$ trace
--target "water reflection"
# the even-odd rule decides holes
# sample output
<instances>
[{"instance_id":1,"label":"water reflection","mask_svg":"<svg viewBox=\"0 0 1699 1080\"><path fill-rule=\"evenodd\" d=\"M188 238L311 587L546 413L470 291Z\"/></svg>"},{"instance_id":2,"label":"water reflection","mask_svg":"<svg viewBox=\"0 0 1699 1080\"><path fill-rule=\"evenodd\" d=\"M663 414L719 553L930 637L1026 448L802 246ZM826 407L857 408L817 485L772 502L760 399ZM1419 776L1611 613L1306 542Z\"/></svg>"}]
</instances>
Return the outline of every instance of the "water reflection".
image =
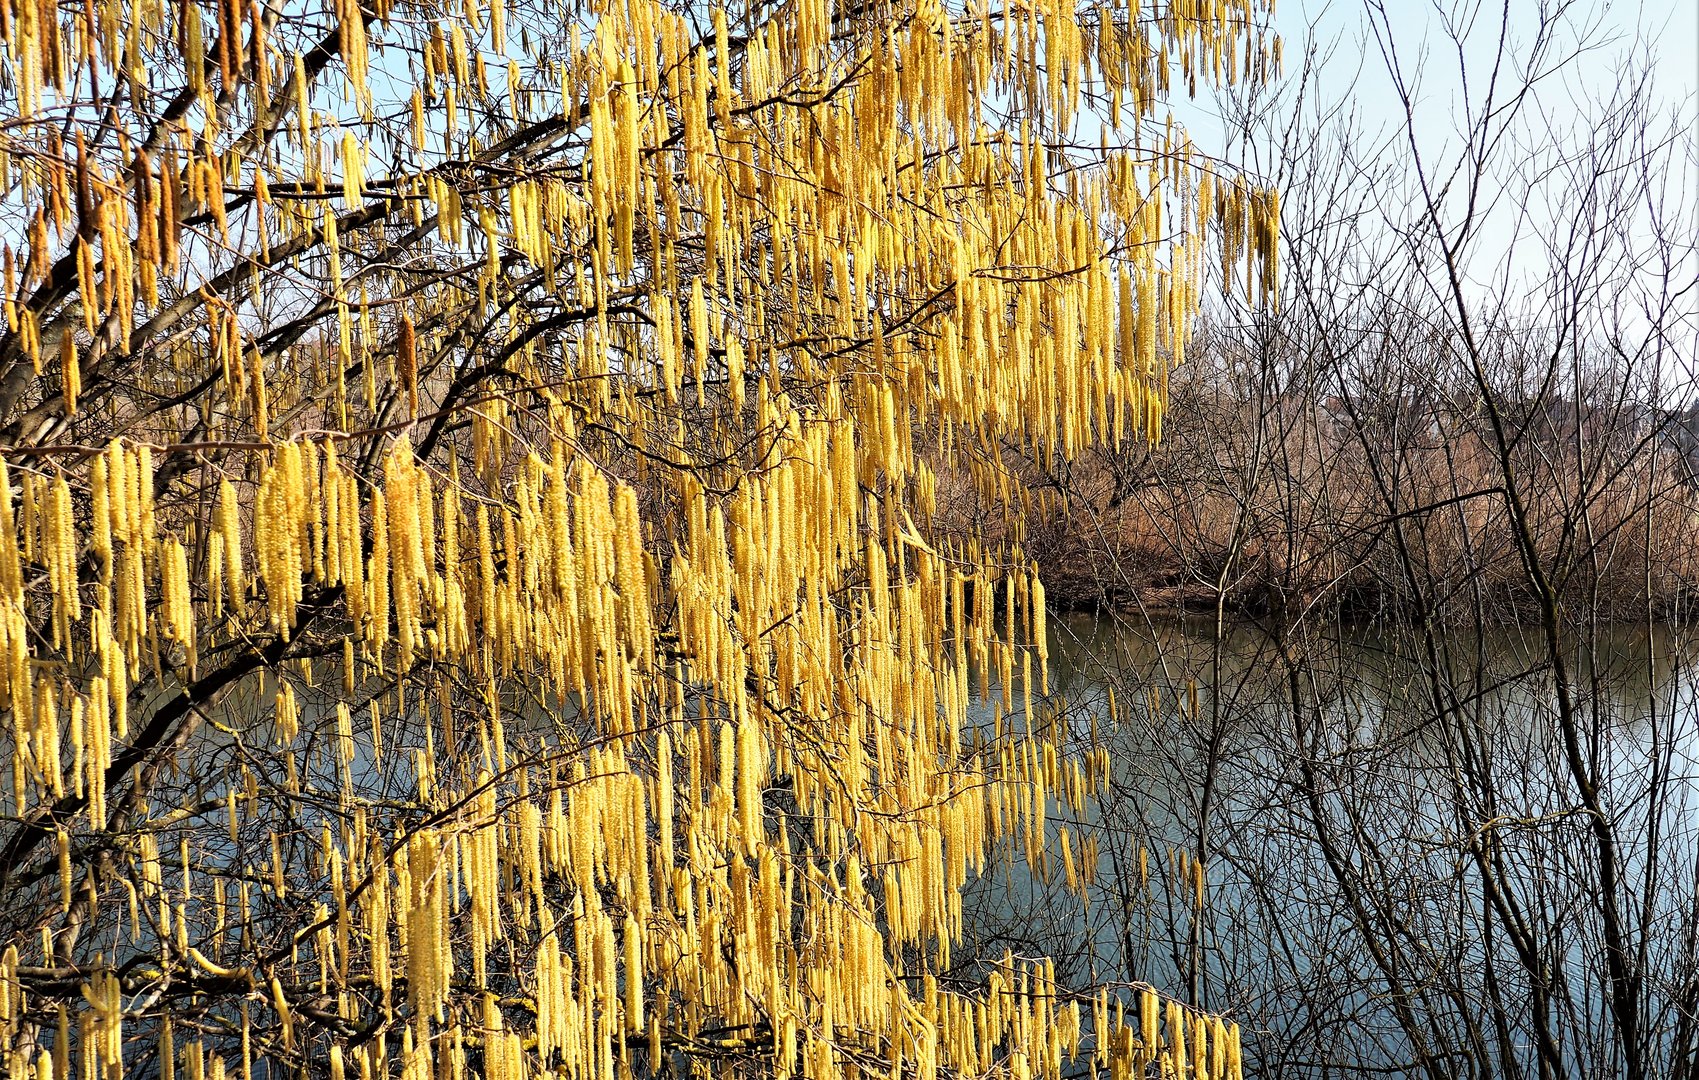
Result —
<instances>
[{"instance_id":1,"label":"water reflection","mask_svg":"<svg viewBox=\"0 0 1699 1080\"><path fill-rule=\"evenodd\" d=\"M975 884L972 907L981 950L1050 951L1077 984L1117 980L1153 982L1245 1020L1263 1076L1621 1076L1628 1052L1666 1076L1692 1051L1699 812L1699 690L1692 637L1666 628L1605 627L1563 644L1561 677L1541 633L1524 627L1464 632L1354 628L1278 633L1247 625L1072 619L1057 625L1051 658L1054 704L1084 745L1094 717L1113 764L1108 792L1088 818L1053 825L1097 842L1096 883L1075 897L1042 867L1007 866Z\"/></svg>"}]
</instances>

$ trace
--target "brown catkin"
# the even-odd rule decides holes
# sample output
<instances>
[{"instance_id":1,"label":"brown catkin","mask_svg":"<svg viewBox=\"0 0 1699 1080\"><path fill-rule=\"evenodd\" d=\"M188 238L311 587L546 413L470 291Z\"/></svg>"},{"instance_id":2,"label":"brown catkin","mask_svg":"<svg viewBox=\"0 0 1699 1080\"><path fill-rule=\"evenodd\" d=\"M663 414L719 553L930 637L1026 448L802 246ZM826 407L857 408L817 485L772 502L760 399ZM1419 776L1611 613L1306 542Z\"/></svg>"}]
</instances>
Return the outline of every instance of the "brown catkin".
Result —
<instances>
[{"instance_id":1,"label":"brown catkin","mask_svg":"<svg viewBox=\"0 0 1699 1080\"><path fill-rule=\"evenodd\" d=\"M415 328L411 317L403 315L400 320L397 338L397 373L408 400L409 416L417 419L419 412L418 370Z\"/></svg>"}]
</instances>

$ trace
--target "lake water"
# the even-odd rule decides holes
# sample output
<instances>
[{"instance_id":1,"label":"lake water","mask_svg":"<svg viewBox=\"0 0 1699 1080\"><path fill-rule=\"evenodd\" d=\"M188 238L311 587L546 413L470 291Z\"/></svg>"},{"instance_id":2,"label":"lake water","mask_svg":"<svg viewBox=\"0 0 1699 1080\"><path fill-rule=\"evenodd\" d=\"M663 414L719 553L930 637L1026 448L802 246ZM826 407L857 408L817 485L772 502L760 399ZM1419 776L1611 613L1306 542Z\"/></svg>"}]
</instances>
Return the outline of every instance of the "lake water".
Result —
<instances>
[{"instance_id":1,"label":"lake water","mask_svg":"<svg viewBox=\"0 0 1699 1080\"><path fill-rule=\"evenodd\" d=\"M1570 708L1563 710L1542 634L1523 627L1476 633L1355 628L1281 635L1243 624L1216 631L1210 622L1073 619L1057 623L1051 658L1054 701L1082 746L1095 737L1111 751L1111 789L1083 820L1054 823L1098 844L1097 881L1083 899L1017 865L986 876L971 893L979 954L1050 953L1074 985L1149 982L1241 1020L1260 1076L1624 1076L1632 1060L1646 1076L1671 1076L1694 1051L1699 885L1699 638L1661 628L1612 627L1562 646ZM1596 791L1591 814L1578 775Z\"/></svg>"}]
</instances>

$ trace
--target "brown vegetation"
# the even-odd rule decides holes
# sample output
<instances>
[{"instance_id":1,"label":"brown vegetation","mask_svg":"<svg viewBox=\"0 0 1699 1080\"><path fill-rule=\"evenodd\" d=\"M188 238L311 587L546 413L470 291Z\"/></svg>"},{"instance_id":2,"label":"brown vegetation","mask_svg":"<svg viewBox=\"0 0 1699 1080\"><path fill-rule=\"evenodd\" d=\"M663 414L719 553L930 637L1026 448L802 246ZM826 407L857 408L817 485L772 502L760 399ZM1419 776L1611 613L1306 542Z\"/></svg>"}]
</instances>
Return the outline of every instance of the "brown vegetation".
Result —
<instances>
[{"instance_id":1,"label":"brown vegetation","mask_svg":"<svg viewBox=\"0 0 1699 1080\"><path fill-rule=\"evenodd\" d=\"M1324 372L1311 372L1273 392L1225 362L1174 383L1176 408L1161 446L1095 454L1047 469L1028 461L1023 474L1032 487L1047 492L1028 540L1055 603L1079 609L1107 605L1148 610L1225 610L1296 617L1318 608L1352 617L1409 617L1424 613L1410 582L1413 573L1436 587L1443 621L1520 621L1534 615L1520 550L1508 525L1499 465L1484 412L1462 394L1429 395L1417 384L1386 401L1331 392ZM1570 599L1597 606L1605 617L1634 617L1649 605L1665 618L1681 618L1699 579L1699 504L1680 417L1629 401L1619 387L1576 408L1572 399L1537 399L1515 408L1514 462L1530 509L1529 522L1538 560L1557 569Z\"/></svg>"}]
</instances>

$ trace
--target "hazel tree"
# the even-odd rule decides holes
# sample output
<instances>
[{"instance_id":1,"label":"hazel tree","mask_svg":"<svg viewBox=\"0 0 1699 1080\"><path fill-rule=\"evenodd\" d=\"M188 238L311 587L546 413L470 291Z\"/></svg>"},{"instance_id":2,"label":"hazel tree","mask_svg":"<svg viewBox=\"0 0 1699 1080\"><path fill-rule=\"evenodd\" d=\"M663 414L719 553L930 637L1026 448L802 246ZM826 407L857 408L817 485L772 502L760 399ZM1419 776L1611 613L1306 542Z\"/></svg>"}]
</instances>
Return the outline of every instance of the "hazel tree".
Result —
<instances>
[{"instance_id":1,"label":"hazel tree","mask_svg":"<svg viewBox=\"0 0 1699 1080\"><path fill-rule=\"evenodd\" d=\"M0 0L0 199L5 325L0 341L0 760L9 760L0 846L0 1056L14 1077L624 1077L668 1074L843 1078L1237 1076L1237 1027L1149 987L1063 987L1042 957L987 957L980 979L959 974L963 884L999 860L1041 858L1054 807L1083 808L1107 777L1102 753L1072 754L1031 709L1047 682L1044 587L1017 542L1027 500L1002 451L1064 461L1090 447L1160 438L1166 388L1208 287L1266 295L1276 270L1277 195L1197 151L1164 110L1170 86L1270 80L1280 56L1261 0L751 3L719 8L658 2ZM1011 524L995 541L938 528L940 483L970 485Z\"/></svg>"}]
</instances>

